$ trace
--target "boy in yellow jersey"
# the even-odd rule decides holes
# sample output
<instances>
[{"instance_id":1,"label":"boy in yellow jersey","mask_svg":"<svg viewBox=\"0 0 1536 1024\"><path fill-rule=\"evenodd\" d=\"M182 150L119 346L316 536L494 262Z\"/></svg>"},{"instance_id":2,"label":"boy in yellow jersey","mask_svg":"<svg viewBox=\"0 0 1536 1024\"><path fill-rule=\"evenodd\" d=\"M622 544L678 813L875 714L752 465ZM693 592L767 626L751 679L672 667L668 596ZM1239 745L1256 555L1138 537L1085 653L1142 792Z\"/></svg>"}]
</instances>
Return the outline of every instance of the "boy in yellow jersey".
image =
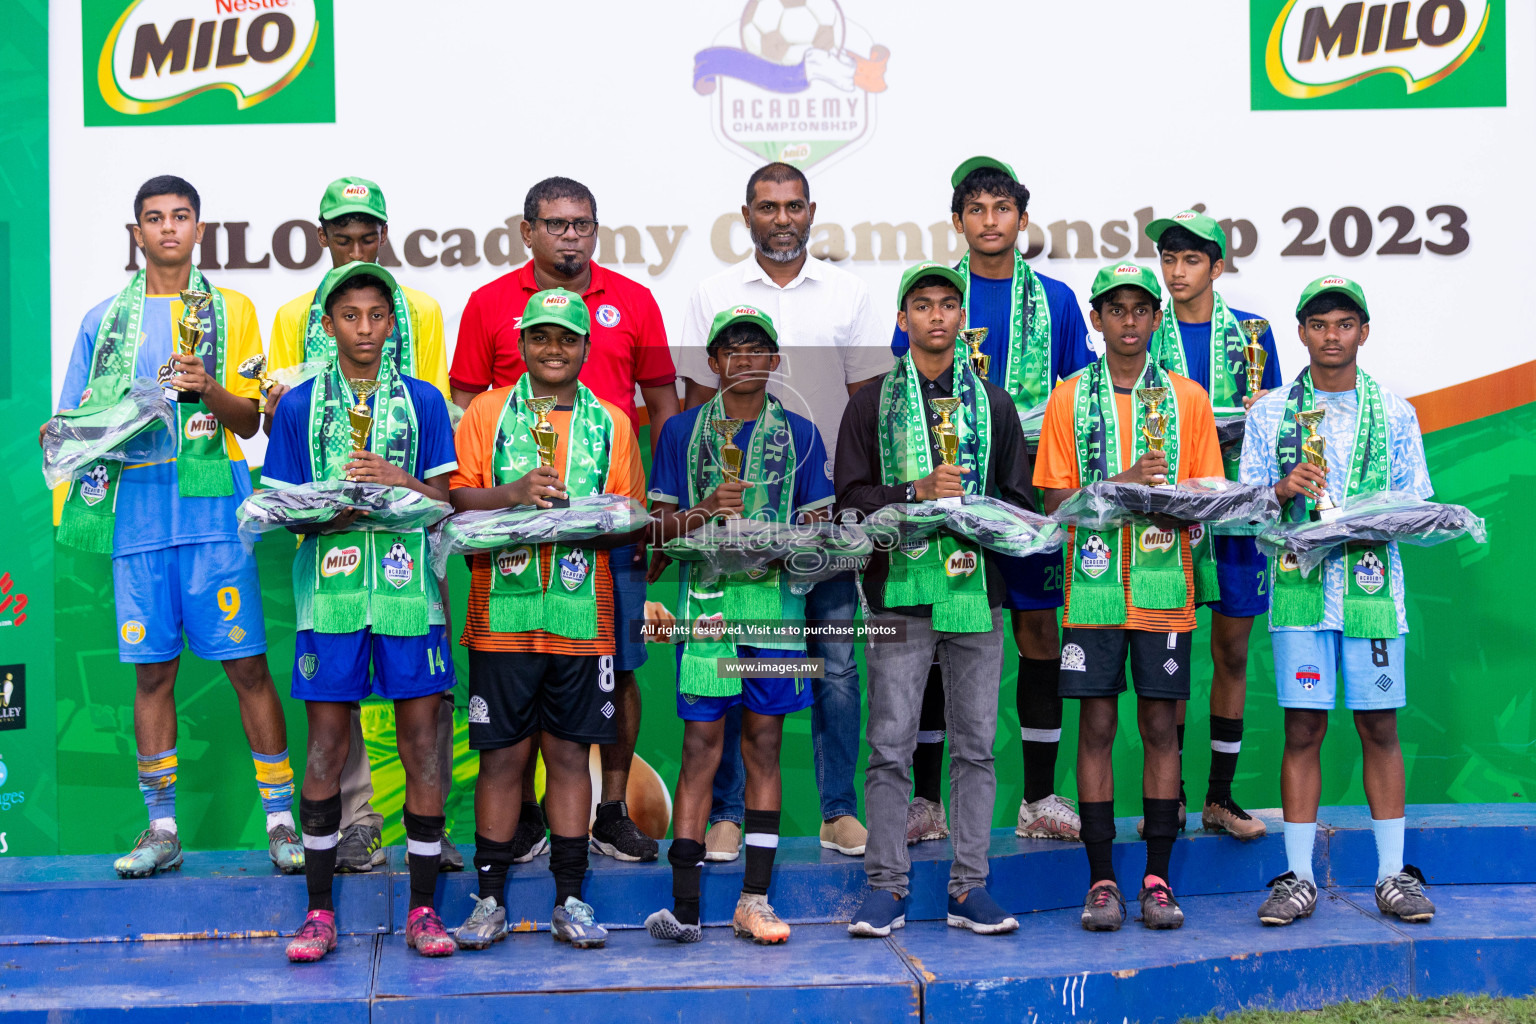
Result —
<instances>
[{"instance_id":1,"label":"boy in yellow jersey","mask_svg":"<svg viewBox=\"0 0 1536 1024\"><path fill-rule=\"evenodd\" d=\"M387 208L382 190L371 180L351 175L329 183L320 202L317 236L335 268L354 262L377 263L380 250L388 241ZM386 343L385 357L391 358L397 371L432 384L448 400L449 390L441 308L436 300L422 292L397 284L393 296L396 328ZM337 858L338 872L365 872L385 861L381 840L382 817L371 805L373 788L358 705L354 705L349 755L342 775L343 827ZM335 340L324 332L318 290L303 293L281 307L273 321L268 372L315 360L328 361L336 357ZM452 789L453 691L447 691L439 717L439 773L445 801ZM463 870L463 858L450 840L443 843L441 866L444 871ZM276 407L288 388L277 384L267 393L265 430L270 433ZM393 738L377 737L392 746Z\"/></svg>"}]
</instances>

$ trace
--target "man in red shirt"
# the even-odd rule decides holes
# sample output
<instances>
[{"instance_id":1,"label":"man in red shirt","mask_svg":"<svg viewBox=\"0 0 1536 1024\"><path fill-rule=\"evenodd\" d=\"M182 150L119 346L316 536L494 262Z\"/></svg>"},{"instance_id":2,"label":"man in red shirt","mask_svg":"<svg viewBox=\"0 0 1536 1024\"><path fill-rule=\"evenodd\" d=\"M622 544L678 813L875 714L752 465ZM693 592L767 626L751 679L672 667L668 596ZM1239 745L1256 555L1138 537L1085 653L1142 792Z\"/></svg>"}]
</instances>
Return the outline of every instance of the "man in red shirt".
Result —
<instances>
[{"instance_id":1,"label":"man in red shirt","mask_svg":"<svg viewBox=\"0 0 1536 1024\"><path fill-rule=\"evenodd\" d=\"M531 261L472 293L463 313L449 377L453 402L465 409L480 392L514 384L526 370L518 346L520 322L529 297L543 289L564 288L582 295L591 317L590 354L578 378L599 398L625 411L638 434L634 392L639 386L648 413L652 451L665 421L679 411L674 367L660 311L651 292L640 284L592 262L597 242L596 202L588 187L567 177L550 177L534 185L526 195L520 237L532 255ZM657 845L629 819L625 802L629 770L639 730L642 706L634 672L646 660L644 645L629 623L642 620L645 595L644 547L638 544L615 549L610 556L614 579L616 718L618 742L601 747L602 773L601 799L592 831L594 849L626 861L651 861L657 857ZM543 851L546 840L543 816L534 800L531 771L524 780L524 805L512 846L519 863Z\"/></svg>"}]
</instances>

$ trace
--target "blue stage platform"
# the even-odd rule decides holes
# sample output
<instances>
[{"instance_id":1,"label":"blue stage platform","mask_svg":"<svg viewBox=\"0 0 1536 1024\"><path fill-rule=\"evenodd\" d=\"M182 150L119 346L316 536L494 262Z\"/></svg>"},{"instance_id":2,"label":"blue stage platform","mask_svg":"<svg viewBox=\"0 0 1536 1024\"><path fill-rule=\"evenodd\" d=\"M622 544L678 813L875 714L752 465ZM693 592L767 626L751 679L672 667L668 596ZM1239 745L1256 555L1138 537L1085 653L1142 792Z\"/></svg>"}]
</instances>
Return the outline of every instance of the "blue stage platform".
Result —
<instances>
[{"instance_id":1,"label":"blue stage platform","mask_svg":"<svg viewBox=\"0 0 1536 1024\"><path fill-rule=\"evenodd\" d=\"M770 899L796 930L786 947L758 948L714 927L696 947L656 943L638 927L646 914L671 902L667 864L630 865L594 856L586 894L613 933L605 951L577 951L555 944L544 930L553 892L545 858L516 868L508 889L512 915L533 929L487 951L430 962L407 950L399 936L408 888L398 849L386 870L336 879L341 948L319 965L287 965L281 938L303 918L303 879L276 875L261 853L188 853L184 870L148 880L118 881L107 857L0 859L0 1018L45 1021L483 1021L490 1015L600 1014L628 1021L671 1020L707 1011L733 1020L975 1020L978 1012L1007 1021L1158 1021L1254 1006L1300 1009L1380 993L1433 995L1466 992L1524 995L1536 991L1536 808L1526 805L1410 807L1406 858L1426 871L1439 912L1432 925L1413 926L1382 918L1372 900L1375 851L1364 808L1325 808L1316 851L1317 875L1326 888L1314 918L1286 928L1264 928L1254 916L1265 882L1285 869L1277 813L1264 813L1274 834L1253 844L1192 832L1175 846L1172 881L1188 916L1182 931L1152 934L1132 921L1118 934L1089 935L1076 922L1087 865L1080 846L993 834L991 892L1022 920L1013 936L978 937L943 924L948 843L916 846L908 926L887 940L852 940L843 926L863 894L862 860L822 851L813 839L785 840ZM710 924L727 922L742 880L740 861L705 869L704 914ZM475 879L468 873L442 876L437 903L451 925L467 914ZM1118 823L1117 869L1129 888L1145 854L1127 818Z\"/></svg>"}]
</instances>

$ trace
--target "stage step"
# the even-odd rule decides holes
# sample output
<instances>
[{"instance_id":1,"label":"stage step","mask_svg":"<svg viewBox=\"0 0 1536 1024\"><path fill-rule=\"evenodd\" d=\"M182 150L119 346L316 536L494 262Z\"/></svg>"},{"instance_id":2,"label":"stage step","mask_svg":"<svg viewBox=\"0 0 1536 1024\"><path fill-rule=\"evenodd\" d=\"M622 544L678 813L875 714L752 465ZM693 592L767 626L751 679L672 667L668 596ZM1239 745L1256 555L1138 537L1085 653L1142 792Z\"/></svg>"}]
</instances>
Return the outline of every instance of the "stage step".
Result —
<instances>
[{"instance_id":1,"label":"stage step","mask_svg":"<svg viewBox=\"0 0 1536 1024\"><path fill-rule=\"evenodd\" d=\"M189 852L182 870L151 879L122 881L111 871L112 856L0 859L0 944L179 937L254 937L287 933L302 919L306 899L303 879L277 874L263 851ZM1536 808L1526 804L1415 806L1408 809L1407 861L1419 865L1434 884L1487 883L1536 884ZM1256 811L1271 833L1251 843L1199 831L1198 811L1190 817L1192 829L1176 842L1170 881L1180 897L1257 892L1286 869L1279 811ZM1015 838L1011 829L999 829L992 836L990 892L1012 913L1074 908L1080 899L1087 867L1081 845ZM861 901L865 883L863 860L821 849L815 838L785 838L780 847L771 899L785 920L802 925L846 921ZM663 843L661 859L651 864L627 864L594 854L585 894L606 926L638 928L649 913L670 902L670 873ZM387 865L368 874L337 876L338 925L349 935L403 931L408 894L403 848L391 848ZM1315 869L1325 885L1369 885L1375 878L1375 849L1366 808L1336 807L1320 813ZM943 920L951 850L947 841L913 846L911 920ZM512 917L543 926L553 902L553 885L545 856L515 867L509 879L508 902ZM704 875L703 908L706 924L728 924L740 889L744 860L707 866ZM477 884L473 870L441 876L436 903L450 925L467 916ZM1117 821L1116 868L1123 879L1135 879L1144 864L1144 846L1135 836L1135 818Z\"/></svg>"}]
</instances>

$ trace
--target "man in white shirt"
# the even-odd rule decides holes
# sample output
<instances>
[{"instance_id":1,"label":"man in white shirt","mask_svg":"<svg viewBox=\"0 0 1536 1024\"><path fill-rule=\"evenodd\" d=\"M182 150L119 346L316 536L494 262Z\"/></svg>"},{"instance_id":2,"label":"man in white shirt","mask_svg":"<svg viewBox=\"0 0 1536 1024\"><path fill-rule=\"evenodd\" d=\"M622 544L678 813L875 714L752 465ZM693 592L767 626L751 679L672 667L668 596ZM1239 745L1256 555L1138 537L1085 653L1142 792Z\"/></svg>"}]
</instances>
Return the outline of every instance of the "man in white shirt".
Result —
<instances>
[{"instance_id":1,"label":"man in white shirt","mask_svg":"<svg viewBox=\"0 0 1536 1024\"><path fill-rule=\"evenodd\" d=\"M851 394L893 366L888 327L875 313L863 280L808 254L807 245L815 213L806 176L791 164L771 163L752 173L741 213L754 241L754 256L701 282L690 301L679 340L674 347L678 375L685 380L684 408L690 408L711 398L718 375L709 369L704 346L712 315L735 304L748 304L767 314L778 328L781 363L771 388L787 409L811 419L826 442L827 465L806 469L831 475L842 414ZM852 644L810 641L807 655L825 659L825 677L813 681L812 733L823 822L820 832L821 846L852 856L863 855L866 832L856 817L855 773L860 735L860 691ZM726 753L715 781L715 794L706 841L707 860L734 860L738 854L744 808L739 714L727 718ZM807 596L807 621L852 620L858 604L852 573L816 585Z\"/></svg>"}]
</instances>

